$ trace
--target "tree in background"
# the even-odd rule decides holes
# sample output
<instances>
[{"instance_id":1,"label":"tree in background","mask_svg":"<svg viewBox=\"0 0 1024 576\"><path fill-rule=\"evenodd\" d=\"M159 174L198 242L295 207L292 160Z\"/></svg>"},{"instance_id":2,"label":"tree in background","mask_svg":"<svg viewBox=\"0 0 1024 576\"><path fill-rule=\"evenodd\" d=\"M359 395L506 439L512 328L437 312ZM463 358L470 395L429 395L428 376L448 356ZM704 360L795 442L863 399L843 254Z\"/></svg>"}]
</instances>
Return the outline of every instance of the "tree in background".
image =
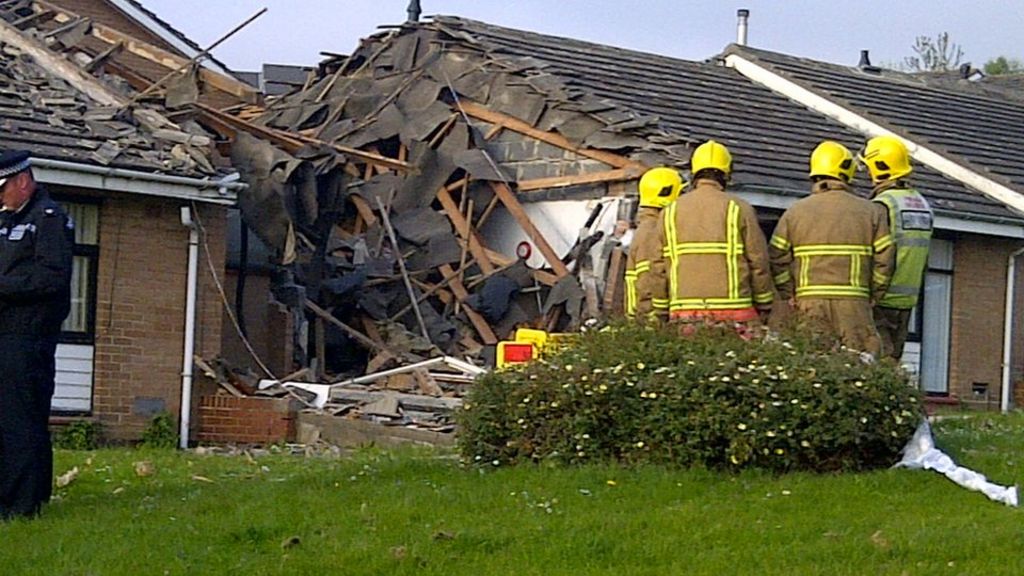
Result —
<instances>
[{"instance_id":1,"label":"tree in background","mask_svg":"<svg viewBox=\"0 0 1024 576\"><path fill-rule=\"evenodd\" d=\"M949 32L942 32L934 38L927 36L918 36L912 48L916 55L904 58L903 67L907 70L913 72L938 71L946 71L958 68L961 63L964 53L960 45L950 42Z\"/></svg>"},{"instance_id":2,"label":"tree in background","mask_svg":"<svg viewBox=\"0 0 1024 576\"><path fill-rule=\"evenodd\" d=\"M986 62L983 67L984 74L988 76L993 76L1020 73L1024 73L1024 63L1020 59L1012 58L1008 58L1004 56L1000 56Z\"/></svg>"}]
</instances>

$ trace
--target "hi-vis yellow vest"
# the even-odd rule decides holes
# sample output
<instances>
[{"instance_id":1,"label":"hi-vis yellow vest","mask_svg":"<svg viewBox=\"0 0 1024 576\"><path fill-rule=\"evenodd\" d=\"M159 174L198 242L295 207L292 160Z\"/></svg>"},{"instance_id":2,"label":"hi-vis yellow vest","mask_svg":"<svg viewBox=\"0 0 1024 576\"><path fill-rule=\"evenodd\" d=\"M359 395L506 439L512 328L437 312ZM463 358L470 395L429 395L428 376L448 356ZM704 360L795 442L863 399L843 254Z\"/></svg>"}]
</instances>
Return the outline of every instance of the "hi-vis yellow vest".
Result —
<instances>
[{"instance_id":1,"label":"hi-vis yellow vest","mask_svg":"<svg viewBox=\"0 0 1024 576\"><path fill-rule=\"evenodd\" d=\"M883 191L872 200L886 206L889 213L890 231L897 249L896 266L889 289L877 305L888 308L911 309L917 304L928 260L929 247L933 229L933 213L924 197L916 190L895 188Z\"/></svg>"}]
</instances>

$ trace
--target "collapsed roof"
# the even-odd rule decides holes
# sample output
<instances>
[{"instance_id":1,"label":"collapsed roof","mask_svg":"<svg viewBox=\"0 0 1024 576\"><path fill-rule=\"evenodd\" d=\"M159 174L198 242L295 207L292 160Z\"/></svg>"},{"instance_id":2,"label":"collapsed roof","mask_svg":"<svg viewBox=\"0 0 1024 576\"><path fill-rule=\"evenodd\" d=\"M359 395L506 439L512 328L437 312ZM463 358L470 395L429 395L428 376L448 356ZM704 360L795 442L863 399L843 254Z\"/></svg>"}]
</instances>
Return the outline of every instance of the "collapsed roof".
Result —
<instances>
[{"instance_id":1,"label":"collapsed roof","mask_svg":"<svg viewBox=\"0 0 1024 576\"><path fill-rule=\"evenodd\" d=\"M40 158L191 177L212 175L228 169L212 149L216 134L200 125L193 105L202 102L237 105L259 97L254 88L104 25L42 1L14 0L0 6L0 125L5 131L4 148L25 148Z\"/></svg>"}]
</instances>

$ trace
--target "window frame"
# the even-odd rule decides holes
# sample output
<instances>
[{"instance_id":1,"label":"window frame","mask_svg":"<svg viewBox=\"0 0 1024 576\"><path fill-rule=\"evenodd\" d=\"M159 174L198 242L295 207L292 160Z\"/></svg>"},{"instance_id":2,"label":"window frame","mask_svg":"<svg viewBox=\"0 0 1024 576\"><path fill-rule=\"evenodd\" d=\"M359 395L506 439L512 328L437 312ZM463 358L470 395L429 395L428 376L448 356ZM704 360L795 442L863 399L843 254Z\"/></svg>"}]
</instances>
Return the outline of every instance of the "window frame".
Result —
<instances>
[{"instance_id":1,"label":"window frame","mask_svg":"<svg viewBox=\"0 0 1024 576\"><path fill-rule=\"evenodd\" d=\"M918 301L912 312L906 342L922 343L924 315L923 312L926 295L924 287L926 283L923 279L921 286ZM933 259L929 258L928 264L925 270L925 275L934 274L954 278L954 271L955 257L951 254L951 261L948 268L944 268L933 265ZM955 250L955 246L956 242L954 237L938 234L934 234L932 240L942 240L948 242L952 245L950 250ZM951 279L951 291L953 283Z\"/></svg>"},{"instance_id":2,"label":"window frame","mask_svg":"<svg viewBox=\"0 0 1024 576\"><path fill-rule=\"evenodd\" d=\"M100 233L103 203L101 199L63 194L52 194L53 199L65 209L67 204L73 204L95 206L97 210L95 244L74 244L72 250L72 257L84 257L88 259L89 265L88 276L86 280L89 297L86 308L86 330L82 332L62 330L59 335L59 342L66 344L94 345L96 336L96 322L98 302L98 274L101 239Z\"/></svg>"}]
</instances>

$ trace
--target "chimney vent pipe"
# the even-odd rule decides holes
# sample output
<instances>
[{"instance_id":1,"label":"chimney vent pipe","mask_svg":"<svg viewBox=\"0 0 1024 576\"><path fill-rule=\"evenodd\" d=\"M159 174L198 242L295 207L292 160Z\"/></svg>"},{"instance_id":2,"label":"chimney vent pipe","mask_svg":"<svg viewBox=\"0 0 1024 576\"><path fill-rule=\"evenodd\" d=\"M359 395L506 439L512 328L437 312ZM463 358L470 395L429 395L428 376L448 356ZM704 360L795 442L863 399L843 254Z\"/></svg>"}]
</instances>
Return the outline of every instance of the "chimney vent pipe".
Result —
<instances>
[{"instance_id":1,"label":"chimney vent pipe","mask_svg":"<svg viewBox=\"0 0 1024 576\"><path fill-rule=\"evenodd\" d=\"M747 45L748 29L748 21L750 13L750 9L738 9L737 12L738 21L737 26L737 37L736 44L743 46Z\"/></svg>"},{"instance_id":2,"label":"chimney vent pipe","mask_svg":"<svg viewBox=\"0 0 1024 576\"><path fill-rule=\"evenodd\" d=\"M870 60L869 54L869 50L860 50L860 59L857 67L864 68L868 68L872 66Z\"/></svg>"},{"instance_id":3,"label":"chimney vent pipe","mask_svg":"<svg viewBox=\"0 0 1024 576\"><path fill-rule=\"evenodd\" d=\"M408 18L408 22L418 22L420 18L422 12L420 2L419 0L410 0L407 10Z\"/></svg>"}]
</instances>

